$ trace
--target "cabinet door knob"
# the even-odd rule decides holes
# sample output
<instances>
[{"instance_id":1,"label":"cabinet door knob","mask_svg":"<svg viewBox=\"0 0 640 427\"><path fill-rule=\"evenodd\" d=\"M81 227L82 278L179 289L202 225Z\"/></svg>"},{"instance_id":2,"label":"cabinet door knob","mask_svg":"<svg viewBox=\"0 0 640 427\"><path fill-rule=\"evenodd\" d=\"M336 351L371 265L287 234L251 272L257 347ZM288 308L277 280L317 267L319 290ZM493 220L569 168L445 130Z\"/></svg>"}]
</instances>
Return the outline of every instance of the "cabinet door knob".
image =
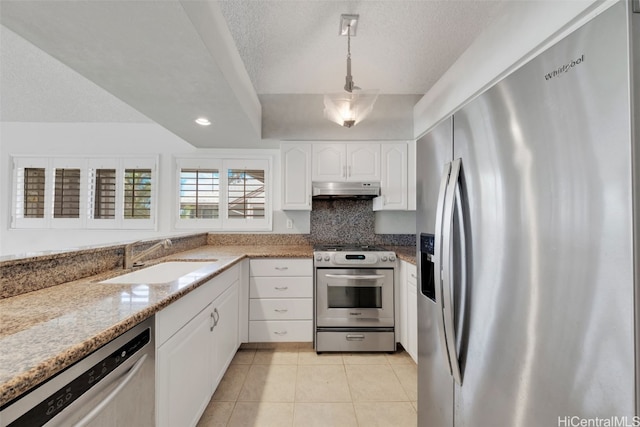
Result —
<instances>
[{"instance_id":1,"label":"cabinet door knob","mask_svg":"<svg viewBox=\"0 0 640 427\"><path fill-rule=\"evenodd\" d=\"M284 266L286 267L275 267L276 270L283 271L288 270L288 267Z\"/></svg>"},{"instance_id":2,"label":"cabinet door knob","mask_svg":"<svg viewBox=\"0 0 640 427\"><path fill-rule=\"evenodd\" d=\"M288 286L281 287L277 287L276 285L275 289L281 291L287 290L288 288Z\"/></svg>"},{"instance_id":3,"label":"cabinet door knob","mask_svg":"<svg viewBox=\"0 0 640 427\"><path fill-rule=\"evenodd\" d=\"M288 312L288 309L274 309L275 312L280 313L284 313Z\"/></svg>"},{"instance_id":4,"label":"cabinet door knob","mask_svg":"<svg viewBox=\"0 0 640 427\"><path fill-rule=\"evenodd\" d=\"M282 335L286 335L287 333L287 331L274 331L274 334L282 336Z\"/></svg>"}]
</instances>

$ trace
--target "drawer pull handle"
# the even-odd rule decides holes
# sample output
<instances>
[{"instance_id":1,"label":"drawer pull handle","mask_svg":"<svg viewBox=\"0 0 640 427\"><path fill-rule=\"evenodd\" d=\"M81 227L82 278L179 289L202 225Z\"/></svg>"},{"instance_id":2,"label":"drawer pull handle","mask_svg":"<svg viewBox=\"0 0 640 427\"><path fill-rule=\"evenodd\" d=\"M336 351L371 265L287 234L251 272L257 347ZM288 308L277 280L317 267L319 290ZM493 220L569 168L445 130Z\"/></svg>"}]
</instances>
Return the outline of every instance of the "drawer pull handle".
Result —
<instances>
[{"instance_id":1,"label":"drawer pull handle","mask_svg":"<svg viewBox=\"0 0 640 427\"><path fill-rule=\"evenodd\" d=\"M275 269L281 271L288 270L288 267L284 266L286 267L275 267Z\"/></svg>"},{"instance_id":2,"label":"drawer pull handle","mask_svg":"<svg viewBox=\"0 0 640 427\"><path fill-rule=\"evenodd\" d=\"M276 290L283 291L288 289L288 286L283 286L285 287L275 287Z\"/></svg>"},{"instance_id":3,"label":"drawer pull handle","mask_svg":"<svg viewBox=\"0 0 640 427\"><path fill-rule=\"evenodd\" d=\"M411 277L415 279L417 279L417 275L412 273L411 272Z\"/></svg>"},{"instance_id":4,"label":"drawer pull handle","mask_svg":"<svg viewBox=\"0 0 640 427\"><path fill-rule=\"evenodd\" d=\"M364 335L360 334L347 334L346 336L346 340L349 341L363 341L365 337Z\"/></svg>"},{"instance_id":5,"label":"drawer pull handle","mask_svg":"<svg viewBox=\"0 0 640 427\"><path fill-rule=\"evenodd\" d=\"M287 331L274 331L274 334L282 336L282 335L286 335L287 333Z\"/></svg>"},{"instance_id":6,"label":"drawer pull handle","mask_svg":"<svg viewBox=\"0 0 640 427\"><path fill-rule=\"evenodd\" d=\"M288 312L288 309L274 309L275 312L280 313L284 313Z\"/></svg>"}]
</instances>

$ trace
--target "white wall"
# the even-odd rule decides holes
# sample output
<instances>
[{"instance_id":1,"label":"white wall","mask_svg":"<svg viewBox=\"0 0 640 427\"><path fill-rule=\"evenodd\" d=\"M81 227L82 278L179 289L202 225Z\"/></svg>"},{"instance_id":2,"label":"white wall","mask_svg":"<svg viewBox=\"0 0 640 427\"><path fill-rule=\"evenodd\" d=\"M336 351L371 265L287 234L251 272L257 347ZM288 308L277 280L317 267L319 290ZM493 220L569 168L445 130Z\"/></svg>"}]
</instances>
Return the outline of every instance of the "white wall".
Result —
<instances>
[{"instance_id":1,"label":"white wall","mask_svg":"<svg viewBox=\"0 0 640 427\"><path fill-rule=\"evenodd\" d=\"M555 1L512 1L497 21L483 32L415 106L414 111L414 137L417 139L462 106L525 63L546 48L604 10L617 2L616 0L559 0Z\"/></svg>"}]
</instances>

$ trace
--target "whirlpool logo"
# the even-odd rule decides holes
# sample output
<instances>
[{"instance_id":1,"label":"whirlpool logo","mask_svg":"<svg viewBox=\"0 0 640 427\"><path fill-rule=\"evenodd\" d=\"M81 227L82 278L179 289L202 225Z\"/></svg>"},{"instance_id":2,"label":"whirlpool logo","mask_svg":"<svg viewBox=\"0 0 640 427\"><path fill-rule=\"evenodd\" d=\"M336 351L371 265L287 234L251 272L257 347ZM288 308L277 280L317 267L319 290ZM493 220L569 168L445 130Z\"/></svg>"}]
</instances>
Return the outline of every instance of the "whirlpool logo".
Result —
<instances>
[{"instance_id":1,"label":"whirlpool logo","mask_svg":"<svg viewBox=\"0 0 640 427\"><path fill-rule=\"evenodd\" d=\"M545 80L549 80L562 75L568 72L576 66L582 64L584 61L584 54L576 59L571 61L568 63L563 65L549 73L545 74Z\"/></svg>"}]
</instances>

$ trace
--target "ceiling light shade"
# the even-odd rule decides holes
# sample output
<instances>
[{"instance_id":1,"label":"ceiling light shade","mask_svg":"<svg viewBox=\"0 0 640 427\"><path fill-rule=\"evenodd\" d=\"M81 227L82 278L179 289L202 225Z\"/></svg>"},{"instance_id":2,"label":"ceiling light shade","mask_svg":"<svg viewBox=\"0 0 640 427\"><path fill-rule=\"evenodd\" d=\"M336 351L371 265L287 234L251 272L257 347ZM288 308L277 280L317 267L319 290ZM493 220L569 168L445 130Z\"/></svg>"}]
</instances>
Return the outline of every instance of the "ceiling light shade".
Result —
<instances>
[{"instance_id":1,"label":"ceiling light shade","mask_svg":"<svg viewBox=\"0 0 640 427\"><path fill-rule=\"evenodd\" d=\"M365 91L358 89L354 89L350 92L345 91L341 93L329 94L324 94L324 115L327 119L347 128L354 126L366 118L372 110L378 95L378 90L373 90Z\"/></svg>"},{"instance_id":2,"label":"ceiling light shade","mask_svg":"<svg viewBox=\"0 0 640 427\"><path fill-rule=\"evenodd\" d=\"M345 80L344 92L324 95L324 117L342 126L349 128L364 120L372 110L378 95L378 90L370 90L364 91L355 85L351 71L351 62L350 39L355 33L358 21L359 15L346 15L341 15L340 35L347 35L347 72Z\"/></svg>"}]
</instances>

